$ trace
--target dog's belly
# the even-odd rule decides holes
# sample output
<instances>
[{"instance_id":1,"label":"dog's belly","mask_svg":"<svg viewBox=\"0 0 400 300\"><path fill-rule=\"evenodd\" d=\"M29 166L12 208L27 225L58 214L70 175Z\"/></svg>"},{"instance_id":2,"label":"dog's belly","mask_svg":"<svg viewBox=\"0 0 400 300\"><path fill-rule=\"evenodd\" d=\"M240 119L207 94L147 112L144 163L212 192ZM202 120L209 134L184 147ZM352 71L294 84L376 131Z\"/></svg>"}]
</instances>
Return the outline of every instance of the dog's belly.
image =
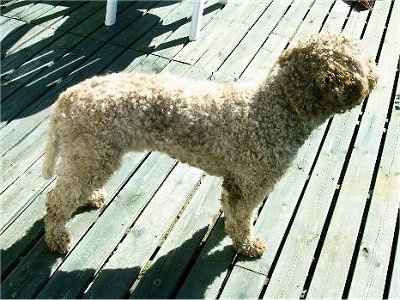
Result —
<instances>
[{"instance_id":1,"label":"dog's belly","mask_svg":"<svg viewBox=\"0 0 400 300\"><path fill-rule=\"evenodd\" d=\"M159 136L155 139L151 139L148 135L145 143L140 143L140 149L134 145L133 150L146 150L162 152L181 162L197 168L201 169L211 175L220 176L227 176L229 167L225 160L227 153L223 153L215 149L216 145L210 143L205 144L193 137L185 139L180 139L179 136L175 136L176 140L169 137L165 139ZM230 149L225 149L226 151Z\"/></svg>"}]
</instances>

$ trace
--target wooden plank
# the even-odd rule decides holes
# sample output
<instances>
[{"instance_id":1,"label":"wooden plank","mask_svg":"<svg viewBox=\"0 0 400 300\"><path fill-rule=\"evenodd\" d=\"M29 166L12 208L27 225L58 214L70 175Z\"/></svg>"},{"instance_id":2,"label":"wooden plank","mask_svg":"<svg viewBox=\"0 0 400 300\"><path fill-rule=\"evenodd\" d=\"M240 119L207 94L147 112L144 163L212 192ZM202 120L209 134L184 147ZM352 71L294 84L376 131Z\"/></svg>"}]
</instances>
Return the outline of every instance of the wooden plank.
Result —
<instances>
[{"instance_id":1,"label":"wooden plank","mask_svg":"<svg viewBox=\"0 0 400 300\"><path fill-rule=\"evenodd\" d=\"M19 19L19 15L24 13L23 12L26 10L30 10L34 5L34 3L29 2L21 0L17 0L19 1L12 1L8 3L4 4L2 2L2 15L12 18L17 19Z\"/></svg>"},{"instance_id":2,"label":"wooden plank","mask_svg":"<svg viewBox=\"0 0 400 300\"><path fill-rule=\"evenodd\" d=\"M57 52L53 50L58 49L55 42L61 37L62 37L69 31L80 24L84 21L86 26L90 26L90 15L94 13L93 4L83 5L83 3L78 1L67 3L71 6L67 9L62 6L56 6L52 9L44 14L38 19L29 24L25 24L20 32L21 34L13 36L15 42L7 48L7 57L3 61L3 68L8 66L8 69L16 69L20 65L27 62L27 58L36 55L46 47L50 45L49 53ZM69 45L71 49L74 44L71 42L64 45ZM73 18L69 17L69 14L73 14ZM77 14L73 11L79 9Z\"/></svg>"},{"instance_id":3,"label":"wooden plank","mask_svg":"<svg viewBox=\"0 0 400 300\"><path fill-rule=\"evenodd\" d=\"M8 49L10 44L13 44L16 39L17 39L16 36L20 35L19 31L22 32L22 28L26 23L23 22L19 20L8 18L9 19L2 17L2 20L7 20L7 21L1 24L0 39L0 40L2 44L1 55L2 59L4 57L6 52L5 50L7 47ZM10 34L13 33L12 35Z\"/></svg>"},{"instance_id":4,"label":"wooden plank","mask_svg":"<svg viewBox=\"0 0 400 300\"><path fill-rule=\"evenodd\" d=\"M0 232L2 233L19 215L37 197L40 192L50 184L51 180L44 181L38 174L40 174L43 160L42 156L34 165L30 168L8 189L0 195L0 208L1 212L0 227Z\"/></svg>"},{"instance_id":5,"label":"wooden plank","mask_svg":"<svg viewBox=\"0 0 400 300\"><path fill-rule=\"evenodd\" d=\"M0 25L3 25L7 22L13 19L9 18L8 18L4 16L0 15ZM0 33L0 38L2 35L2 33Z\"/></svg>"},{"instance_id":6,"label":"wooden plank","mask_svg":"<svg viewBox=\"0 0 400 300\"><path fill-rule=\"evenodd\" d=\"M216 299L219 294L221 286L223 285L224 280L228 274L229 267L236 256L236 252L233 247L231 240L226 234L224 230L224 219L220 216L217 221L205 243L205 244L195 262L189 273L185 278L176 296L179 299Z\"/></svg>"},{"instance_id":7,"label":"wooden plank","mask_svg":"<svg viewBox=\"0 0 400 300\"><path fill-rule=\"evenodd\" d=\"M350 128L354 128L356 124L358 117L359 108L349 113L337 116L333 120L310 179L285 244L280 255L282 259L278 260L265 294L264 297L299 297L304 293L302 289L317 246L318 240L324 225L325 219L331 204L327 199L332 199L336 190L336 182L339 178L347 150L351 140L353 132ZM336 17L332 21L335 25L340 23ZM343 10L342 15L342 21L347 15ZM335 5L346 5L341 2L336 2ZM325 25L329 24L329 17ZM376 47L378 47L378 41L376 41Z\"/></svg>"},{"instance_id":8,"label":"wooden plank","mask_svg":"<svg viewBox=\"0 0 400 300\"><path fill-rule=\"evenodd\" d=\"M136 13L133 14L134 22L131 21L130 24L119 33L112 38L110 42L122 46L129 46L143 37L144 37L147 32L156 26L162 27L160 17L151 13L153 7L157 5L161 5L162 7L157 10L163 14L167 15L172 10L176 9L176 3L172 2L157 2L148 1L143 3L137 2L140 3L140 10L135 8ZM151 36L150 39L146 37L144 42L148 42L147 43L151 41ZM132 19L132 14L124 17L127 18ZM167 4L175 4L171 6ZM133 46L132 49L137 50ZM163 6L163 3L165 3L166 6Z\"/></svg>"},{"instance_id":9,"label":"wooden plank","mask_svg":"<svg viewBox=\"0 0 400 300\"><path fill-rule=\"evenodd\" d=\"M81 8L84 4L77 1L73 1L67 2L69 1L60 2L52 1L54 2L46 3L36 2L30 9L26 9L17 17L21 20L25 22L34 24L39 25L43 23L43 21L49 21L55 17L60 13L64 14L68 13L69 14L76 10ZM47 25L47 23L44 24Z\"/></svg>"},{"instance_id":10,"label":"wooden plank","mask_svg":"<svg viewBox=\"0 0 400 300\"><path fill-rule=\"evenodd\" d=\"M151 52L152 54L163 57L169 59L173 59L175 55L179 53L189 42L188 37L190 29L191 24L190 22L186 22L179 27L170 34L167 39ZM205 2L204 11L207 14L203 14L202 23L202 29L219 13L219 10L211 10L210 8L212 7L216 0L215 0Z\"/></svg>"},{"instance_id":11,"label":"wooden plank","mask_svg":"<svg viewBox=\"0 0 400 300\"><path fill-rule=\"evenodd\" d=\"M220 297L223 299L258 299L261 292L261 288L265 282L265 275L256 273L255 272L238 266L239 267L234 268L230 278L229 283L223 290ZM251 277L253 281L242 281L241 278L248 278Z\"/></svg>"},{"instance_id":12,"label":"wooden plank","mask_svg":"<svg viewBox=\"0 0 400 300\"><path fill-rule=\"evenodd\" d=\"M32 132L29 139L24 140L15 147L13 151L7 152L1 159L1 168L2 170L0 188L0 193L4 192L12 183L42 155L43 151L43 147L45 143L46 138L45 131L47 127L47 122L39 124L40 128Z\"/></svg>"},{"instance_id":13,"label":"wooden plank","mask_svg":"<svg viewBox=\"0 0 400 300\"><path fill-rule=\"evenodd\" d=\"M198 184L203 174L201 170L182 164L178 165L156 193L151 202L146 208L129 231L117 248L108 259L107 263L103 266L84 296L84 298L104 298L115 299L124 297L146 263L161 242L164 236L171 225L194 189ZM89 259L90 263L85 263L78 267L86 267L88 264L98 269L100 265L94 266L92 255ZM103 249L99 247L99 251L103 252ZM126 270L122 274L119 270Z\"/></svg>"},{"instance_id":14,"label":"wooden plank","mask_svg":"<svg viewBox=\"0 0 400 300\"><path fill-rule=\"evenodd\" d=\"M391 245L393 237L399 205L399 180L400 168L398 160L396 160L400 144L400 116L394 105L393 107L384 146L376 180L374 190L371 196L371 202L359 252L357 255L356 265L349 293L349 297L354 298L358 297L363 298L382 297L386 278L386 272L388 267L390 255L390 249L396 245ZM394 17L393 22L389 26L387 37L384 47L387 49L391 49L390 52L382 50L381 59L388 63L391 62L392 49L398 49L392 44L396 37L390 36L389 31L396 31L392 28L398 28L398 19ZM396 3L395 8L392 13L392 16L397 16L399 7ZM381 67L385 74L389 73L389 66ZM386 95L379 94L379 100L385 99L388 95L388 90ZM398 98L399 88L397 84L397 92L393 94ZM390 80L389 75L382 80ZM393 277L397 276L393 270ZM388 81L386 88L390 87Z\"/></svg>"},{"instance_id":15,"label":"wooden plank","mask_svg":"<svg viewBox=\"0 0 400 300\"><path fill-rule=\"evenodd\" d=\"M214 215L218 213L219 203L218 199L221 191L221 180L210 176L206 176L177 223L173 228L159 251L152 262L148 267L143 276L138 283L133 286L130 298L172 298L175 290L178 286L187 266L207 231L207 227L212 221Z\"/></svg>"},{"instance_id":16,"label":"wooden plank","mask_svg":"<svg viewBox=\"0 0 400 300\"><path fill-rule=\"evenodd\" d=\"M309 9L313 6L316 1L312 0L310 1L292 1L289 10L285 14L283 18L277 23L274 32L282 35L287 38L291 38L293 35L293 31L297 29L307 14Z\"/></svg>"},{"instance_id":17,"label":"wooden plank","mask_svg":"<svg viewBox=\"0 0 400 300\"><path fill-rule=\"evenodd\" d=\"M40 26L34 26L30 31L28 37L20 39L18 43L14 45L5 61L9 74L7 78L9 82L10 88L3 90L4 96L8 96L12 92L19 89L27 84L33 77L38 76L42 73L43 69L48 70L47 67L51 66L55 61L63 56L83 39L84 35L71 34L63 31L82 33L75 27L81 27L83 23L85 27L92 31L96 28L91 16L96 10L96 3L101 3L97 1L93 1L79 8L79 14L67 11L58 11L52 10L53 14L59 16L59 21L57 26L49 21L47 21L49 28L45 28L45 23ZM28 60L24 52L33 58ZM97 5L97 10L102 7ZM68 16L70 12L72 16Z\"/></svg>"},{"instance_id":18,"label":"wooden plank","mask_svg":"<svg viewBox=\"0 0 400 300\"><path fill-rule=\"evenodd\" d=\"M131 26L131 35L136 29L134 24L139 20L147 10L151 8L155 5L157 5L157 1L137 1L132 3L131 1L118 1L118 8L117 19L115 24L111 26L101 26L97 28L94 32L90 34L89 38L91 39L105 42L115 44L114 38L123 33L127 26ZM130 40L124 44L120 45L126 47L134 41ZM129 40L129 34L130 33L126 32L126 41ZM105 9L103 13L105 17Z\"/></svg>"},{"instance_id":19,"label":"wooden plank","mask_svg":"<svg viewBox=\"0 0 400 300\"><path fill-rule=\"evenodd\" d=\"M9 272L11 267L17 264L19 260L23 257L43 234L43 229L41 220L45 211L45 198L48 191L55 187L53 183L42 191L6 230L2 233L0 237L2 253L1 276L3 280ZM108 196L103 207L98 210L93 210L85 213L83 217L79 215L74 217L82 220L79 228L75 224L74 235L75 241L78 241L85 231L97 218L119 190L122 188L146 156L143 152L138 154L129 154L124 157L122 166L110 179L105 186L108 192ZM30 257L37 255L42 255L45 262L46 257L53 261L54 254L52 256L41 241L26 257L19 267L10 275L10 279L1 287L10 294L14 292L9 289L14 288L16 277L23 286L30 281L29 276L34 276L34 273L26 273L34 262ZM41 270L45 273L48 272L45 265L36 266L33 270ZM36 285L33 281L32 284L28 284L25 297L29 297L29 289ZM40 278L42 281L47 279Z\"/></svg>"},{"instance_id":20,"label":"wooden plank","mask_svg":"<svg viewBox=\"0 0 400 300\"><path fill-rule=\"evenodd\" d=\"M57 47L57 43L59 43L60 38L70 38L71 47L74 45L73 40L81 40L81 38L60 32L58 32L54 29L50 28L42 28L39 26L34 26L35 30L31 30L23 36L16 35L18 42L12 43L12 49L7 50L5 58L3 60L2 69L4 74L8 74L6 78L10 81L18 76L12 74L19 71L19 67L25 64L37 63L41 63L43 64L41 60L51 55L56 55L60 50L65 49L63 53L60 57L65 54L66 47ZM54 42L54 49L45 49ZM69 44L68 42L63 45Z\"/></svg>"},{"instance_id":21,"label":"wooden plank","mask_svg":"<svg viewBox=\"0 0 400 300\"><path fill-rule=\"evenodd\" d=\"M291 11L296 11L296 16L302 17L308 9L308 6L311 1L295 1L292 6L290 6L292 1L277 1L272 3L243 39L238 45L230 56L226 59L224 63L213 76L216 80L223 81L230 81L237 80L241 74L236 70L244 70L255 55L265 42L268 37L277 26L287 18L291 18L292 27L297 27L301 21L294 17L294 13ZM288 13L284 12L289 8ZM235 70L231 69L234 65ZM240 67L236 66L240 63Z\"/></svg>"},{"instance_id":22,"label":"wooden plank","mask_svg":"<svg viewBox=\"0 0 400 300\"><path fill-rule=\"evenodd\" d=\"M193 3L192 1L173 2L163 1L156 6L151 8L144 17L144 21L153 25L145 34L131 44L130 48L146 53L152 53L155 48L160 47L168 47L164 43L168 38L176 29L185 24L191 22L190 18L187 17L188 11L192 11ZM164 5L169 5L166 7L162 6Z\"/></svg>"},{"instance_id":23,"label":"wooden plank","mask_svg":"<svg viewBox=\"0 0 400 300\"><path fill-rule=\"evenodd\" d=\"M69 49L71 49L84 39L75 35L61 33L55 33L53 29L39 31L35 36L30 36L28 41L21 40L22 45L16 45L15 53L8 55L5 60L6 66L4 66L4 71L8 75L4 78L8 81L2 86L3 100L11 100L9 96L16 92L18 98L18 91L30 88L29 83L35 80L35 78L42 76L47 72L51 73L55 69L54 62L58 60L67 54ZM72 57L68 56L61 61L67 65L66 59ZM34 56L31 56L30 50L34 53ZM8 115L2 112L2 115L6 117ZM37 94L41 89L37 91L32 91ZM26 54L30 56L23 56Z\"/></svg>"},{"instance_id":24,"label":"wooden plank","mask_svg":"<svg viewBox=\"0 0 400 300\"><path fill-rule=\"evenodd\" d=\"M104 25L105 15L105 7L106 3L103 1L87 1L86 4L86 8L88 12L85 17L79 10L76 12L69 14L58 23L56 23L52 26L59 26L58 29L63 31L82 36L86 38L90 38L91 34L103 27L107 27ZM120 8L125 6L130 5L129 1L121 1L117 4ZM82 17L84 18L82 21Z\"/></svg>"},{"instance_id":25,"label":"wooden plank","mask_svg":"<svg viewBox=\"0 0 400 300\"><path fill-rule=\"evenodd\" d=\"M400 192L399 187L399 178L400 170L398 161L396 165L396 153L399 153L400 137L399 117L396 124L392 123L388 130L388 134L386 138L385 147L380 164L374 191L371 198L371 206L369 210L366 226L358 255L352 283L351 284L349 295L350 298L379 298L383 296L391 249L397 214L399 207L399 201L398 196ZM398 275L394 269L393 274L395 279Z\"/></svg>"},{"instance_id":26,"label":"wooden plank","mask_svg":"<svg viewBox=\"0 0 400 300\"><path fill-rule=\"evenodd\" d=\"M253 1L249 2L232 2L221 10L201 31L201 39L191 42L182 49L173 59L193 65L196 63L196 67L213 69L213 67L209 67L209 63L216 65L220 66L224 60L237 45L269 5L272 1ZM224 55L225 51L230 51Z\"/></svg>"},{"instance_id":27,"label":"wooden plank","mask_svg":"<svg viewBox=\"0 0 400 300\"><path fill-rule=\"evenodd\" d=\"M390 284L388 299L399 299L400 297L400 244L400 240L398 237L397 240L397 245L394 245L396 248L395 258L392 276Z\"/></svg>"},{"instance_id":28,"label":"wooden plank","mask_svg":"<svg viewBox=\"0 0 400 300\"><path fill-rule=\"evenodd\" d=\"M134 191L128 188L137 185L144 185L144 177L149 182L156 183L162 181L169 172L173 165L171 160L168 161L163 159L164 157L157 154L151 154L140 167L137 171L137 167L145 156L142 152L125 157L128 159L133 159L134 166L125 163L116 175L120 176L113 176L107 186L112 188L111 193L107 198L107 202L100 210L92 210L75 215L66 226L74 239L73 246L77 245L82 237L98 218L100 215L104 215L110 207L125 205L126 207L119 210L122 213L131 206L136 206L148 201L152 190L158 187L148 185L140 189L141 194L137 194L138 189ZM38 293L44 285L54 273L59 268L63 261L60 255L50 252L44 244L43 239L40 239L33 248L5 280L2 285L2 292L7 299L16 294L20 298L30 298ZM12 246L6 250L12 256L16 249ZM164 171L155 176L155 173L157 168ZM129 189L124 189L120 192L121 187L126 187ZM58 276L62 276L63 272L60 272ZM22 285L25 289L19 289ZM69 279L74 280L72 275ZM135 201L129 201L135 198ZM152 175L153 179L149 179ZM110 205L107 204L111 201Z\"/></svg>"},{"instance_id":29,"label":"wooden plank","mask_svg":"<svg viewBox=\"0 0 400 300\"><path fill-rule=\"evenodd\" d=\"M326 139L311 177L292 226L266 291L265 297L299 297L302 293L302 287L305 281L317 244L322 229L330 206L330 202L336 190L336 185L351 137L349 130L357 121L357 115L351 114L346 114L339 118L335 118L333 123L329 131L330 135Z\"/></svg>"},{"instance_id":30,"label":"wooden plank","mask_svg":"<svg viewBox=\"0 0 400 300\"><path fill-rule=\"evenodd\" d=\"M0 245L2 261L1 268L2 288L0 291L2 298L11 298L13 293L18 286L18 283L14 284L12 279L7 282L9 283L3 283L14 267L17 266L27 252L34 247L38 240L43 234L43 227L42 218L45 211L45 197L48 191L55 187L53 183L39 194L23 212L15 219L13 223L8 226L5 231L0 234Z\"/></svg>"},{"instance_id":31,"label":"wooden plank","mask_svg":"<svg viewBox=\"0 0 400 300\"><path fill-rule=\"evenodd\" d=\"M393 81L396 71L396 67L391 60L398 58L399 54L392 51L400 46L397 37L397 25L387 32L387 41L384 45L378 67L378 71L380 78L377 89L370 95L366 109L363 116L354 146L335 207L328 231L308 293L309 297L342 297L343 290L346 283L347 273L350 267L352 256L348 254L353 252L359 231L361 222L365 207L365 201L368 197L369 189L373 174L388 110L390 103ZM375 269L376 275L385 273L390 255L390 247L378 250L382 255L374 258L379 260L380 267ZM377 279L382 287L373 289L371 286L362 291L369 297L382 297L385 280L385 274L381 280ZM374 9L386 17L390 3L386 2L386 6L375 5ZM392 212L387 217L388 226L393 225L392 231L387 232L393 234L396 213ZM388 197L387 202L394 202L395 207L397 201ZM354 278L356 282L366 277ZM370 48L370 44L364 46ZM383 102L382 99L389 99Z\"/></svg>"}]
</instances>

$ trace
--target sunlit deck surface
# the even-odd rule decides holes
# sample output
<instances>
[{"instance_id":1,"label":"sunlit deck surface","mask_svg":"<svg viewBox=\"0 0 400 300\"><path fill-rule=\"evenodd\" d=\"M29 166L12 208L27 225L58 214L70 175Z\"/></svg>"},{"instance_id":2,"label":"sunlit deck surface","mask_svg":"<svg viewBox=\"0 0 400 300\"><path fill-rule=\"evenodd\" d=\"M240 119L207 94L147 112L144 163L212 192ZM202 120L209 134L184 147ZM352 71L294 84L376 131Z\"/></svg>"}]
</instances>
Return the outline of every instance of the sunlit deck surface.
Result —
<instances>
[{"instance_id":1,"label":"sunlit deck surface","mask_svg":"<svg viewBox=\"0 0 400 300\"><path fill-rule=\"evenodd\" d=\"M333 0L230 0L226 7L213 0L206 1L200 40L189 42L188 37L193 1L119 1L117 23L111 27L104 27L105 1L1 1L1 183L1 298L287 298L342 298L399 298L399 154L400 142L399 55L400 1L378 0L370 11L351 1ZM107 183L108 197L104 206L97 210L81 209L67 225L74 239L73 250L64 256L49 252L43 240L43 222L45 194L55 186L56 178L46 181L40 176L50 110L59 93L74 84L94 75L125 70L130 72L171 73L190 78L220 81L247 81L266 76L273 68L277 56L292 43L321 31L340 32L361 39L366 49L376 60L380 77L379 84L362 106L342 115L337 115L315 130L301 149L294 163L266 200L255 225L257 233L266 240L268 249L261 258L250 260L236 254L224 230L218 197L222 180L159 153L132 153L125 156L123 166Z\"/></svg>"}]
</instances>

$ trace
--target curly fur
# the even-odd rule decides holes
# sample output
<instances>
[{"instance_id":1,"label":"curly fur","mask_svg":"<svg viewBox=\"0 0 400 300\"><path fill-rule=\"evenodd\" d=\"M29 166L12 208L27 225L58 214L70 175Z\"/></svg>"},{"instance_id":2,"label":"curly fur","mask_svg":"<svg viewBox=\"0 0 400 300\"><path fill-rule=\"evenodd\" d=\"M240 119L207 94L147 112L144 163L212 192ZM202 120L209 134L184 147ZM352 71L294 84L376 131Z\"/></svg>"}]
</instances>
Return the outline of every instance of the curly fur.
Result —
<instances>
[{"instance_id":1,"label":"curly fur","mask_svg":"<svg viewBox=\"0 0 400 300\"><path fill-rule=\"evenodd\" d=\"M55 189L48 194L45 220L45 238L50 249L66 253L70 247L70 237L64 228L75 208L88 203L97 208L104 200L104 192L100 190L109 177L118 169L122 155L128 151L156 150L167 153L183 162L201 168L210 174L223 177L222 207L226 218L226 230L238 252L248 256L260 256L265 249L264 242L252 233L252 222L257 208L289 166L300 147L315 128L335 113L343 112L359 105L377 83L374 61L364 54L358 42L339 35L317 35L286 51L278 58L279 70L258 86L250 86L236 83L216 83L208 81L194 81L167 75L120 73L91 78L68 89L60 95L53 112L43 171L44 178L52 177L58 155L62 158L57 169L58 181Z\"/></svg>"}]
</instances>

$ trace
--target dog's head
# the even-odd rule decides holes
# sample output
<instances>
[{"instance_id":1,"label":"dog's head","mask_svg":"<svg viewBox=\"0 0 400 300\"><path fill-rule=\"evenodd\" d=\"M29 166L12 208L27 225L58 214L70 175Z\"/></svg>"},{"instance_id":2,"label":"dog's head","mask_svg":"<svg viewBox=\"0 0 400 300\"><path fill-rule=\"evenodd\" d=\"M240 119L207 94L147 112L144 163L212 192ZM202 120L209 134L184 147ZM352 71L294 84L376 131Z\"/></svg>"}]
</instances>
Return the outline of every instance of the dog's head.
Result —
<instances>
[{"instance_id":1,"label":"dog's head","mask_svg":"<svg viewBox=\"0 0 400 300\"><path fill-rule=\"evenodd\" d=\"M375 64L372 58L367 56L361 47L359 42L341 35L320 34L312 37L308 40L299 43L299 44L283 53L278 60L279 65L291 79L295 85L306 90L314 95L310 99L317 103L308 103L311 107L309 113L315 113L324 111L328 115L348 110L360 104L376 85L378 78L375 69Z\"/></svg>"}]
</instances>

